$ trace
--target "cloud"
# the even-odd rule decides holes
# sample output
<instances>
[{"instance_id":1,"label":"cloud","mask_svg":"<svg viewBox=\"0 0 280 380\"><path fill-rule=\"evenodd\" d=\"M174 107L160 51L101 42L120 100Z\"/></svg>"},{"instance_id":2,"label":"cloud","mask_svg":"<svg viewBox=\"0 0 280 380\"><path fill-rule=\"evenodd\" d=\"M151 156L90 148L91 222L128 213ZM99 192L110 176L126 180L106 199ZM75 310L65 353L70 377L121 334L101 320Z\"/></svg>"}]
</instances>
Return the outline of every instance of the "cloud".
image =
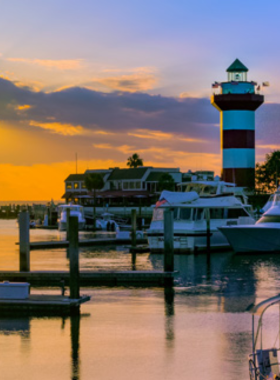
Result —
<instances>
[{"instance_id":1,"label":"cloud","mask_svg":"<svg viewBox=\"0 0 280 380\"><path fill-rule=\"evenodd\" d=\"M55 133L67 136L72 136L84 134L84 130L82 126L76 126L69 124L61 124L56 122L50 123L41 123L34 121L30 121L29 125L51 131L53 133Z\"/></svg>"},{"instance_id":2,"label":"cloud","mask_svg":"<svg viewBox=\"0 0 280 380\"><path fill-rule=\"evenodd\" d=\"M6 58L6 60L12 62L29 64L42 66L48 68L52 69L65 70L76 70L81 68L82 66L83 60L81 59L65 60L48 60L36 59L16 58Z\"/></svg>"},{"instance_id":3,"label":"cloud","mask_svg":"<svg viewBox=\"0 0 280 380\"><path fill-rule=\"evenodd\" d=\"M50 136L56 135L55 139L50 137L49 141L65 146L64 151L68 149L69 153L75 151L78 145L84 153L86 147L98 146L111 147L110 155L114 154L115 160L123 160L126 154L146 148L147 159L155 160L168 149L182 152L204 154L220 154L219 114L207 98L174 98L135 92L114 92L108 93L77 87L68 88L60 91L46 93L42 91L35 92L27 88L20 88L7 79L0 78L0 104L1 110L0 117L1 123L12 123L18 129L39 135L44 131L45 140L48 132ZM256 128L257 154L265 155L270 150L276 147L275 141L280 141L280 104L269 104L262 105L256 113ZM150 147L160 150L153 153ZM105 158L108 148L103 148ZM27 104L30 108L19 109ZM67 144L62 140L68 137ZM101 147L98 154L102 154Z\"/></svg>"},{"instance_id":4,"label":"cloud","mask_svg":"<svg viewBox=\"0 0 280 380\"><path fill-rule=\"evenodd\" d=\"M23 104L25 105L19 105L15 108L17 108L17 110L22 111L26 110L32 107L30 106L32 105Z\"/></svg>"},{"instance_id":5,"label":"cloud","mask_svg":"<svg viewBox=\"0 0 280 380\"><path fill-rule=\"evenodd\" d=\"M142 67L129 70L132 73L128 74L120 74L118 69L106 69L102 72L109 72L118 73L118 75L101 78L93 78L92 82L94 86L95 82L96 83L105 87L111 90L125 91L130 92L141 92L149 90L155 87L158 82L158 79L155 72L155 69L147 67Z\"/></svg>"}]
</instances>

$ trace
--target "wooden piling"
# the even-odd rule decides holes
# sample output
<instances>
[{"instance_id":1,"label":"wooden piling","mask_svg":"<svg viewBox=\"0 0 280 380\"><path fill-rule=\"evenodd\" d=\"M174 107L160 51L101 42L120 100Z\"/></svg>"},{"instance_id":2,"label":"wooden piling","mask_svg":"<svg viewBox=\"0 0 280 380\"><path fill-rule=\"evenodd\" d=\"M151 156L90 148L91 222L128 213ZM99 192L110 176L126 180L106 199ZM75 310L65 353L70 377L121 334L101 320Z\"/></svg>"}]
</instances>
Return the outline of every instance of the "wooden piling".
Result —
<instances>
[{"instance_id":1,"label":"wooden piling","mask_svg":"<svg viewBox=\"0 0 280 380\"><path fill-rule=\"evenodd\" d=\"M70 209L69 207L66 211L66 240L69 241L69 221L70 213Z\"/></svg>"},{"instance_id":2,"label":"wooden piling","mask_svg":"<svg viewBox=\"0 0 280 380\"><path fill-rule=\"evenodd\" d=\"M136 230L137 224L136 215L136 211L137 210L133 209L131 211L131 224L132 228L131 233L132 247L136 247Z\"/></svg>"},{"instance_id":3,"label":"wooden piling","mask_svg":"<svg viewBox=\"0 0 280 380\"><path fill-rule=\"evenodd\" d=\"M174 220L174 210L172 209L166 209L164 212L164 271L167 272L173 272L174 270L174 228L173 224Z\"/></svg>"},{"instance_id":4,"label":"wooden piling","mask_svg":"<svg viewBox=\"0 0 280 380\"><path fill-rule=\"evenodd\" d=\"M25 210L20 212L19 217L19 241L20 261L19 259L20 272L29 272L30 270L30 223L29 212Z\"/></svg>"},{"instance_id":5,"label":"wooden piling","mask_svg":"<svg viewBox=\"0 0 280 380\"><path fill-rule=\"evenodd\" d=\"M207 246L207 255L210 255L211 242L210 239L211 235L210 228L210 212L209 208L207 208L205 209L206 217L206 230Z\"/></svg>"},{"instance_id":6,"label":"wooden piling","mask_svg":"<svg viewBox=\"0 0 280 380\"><path fill-rule=\"evenodd\" d=\"M69 248L70 270L70 277L69 281L70 291L70 299L80 299L79 284L79 252L78 221L78 217L69 216Z\"/></svg>"}]
</instances>

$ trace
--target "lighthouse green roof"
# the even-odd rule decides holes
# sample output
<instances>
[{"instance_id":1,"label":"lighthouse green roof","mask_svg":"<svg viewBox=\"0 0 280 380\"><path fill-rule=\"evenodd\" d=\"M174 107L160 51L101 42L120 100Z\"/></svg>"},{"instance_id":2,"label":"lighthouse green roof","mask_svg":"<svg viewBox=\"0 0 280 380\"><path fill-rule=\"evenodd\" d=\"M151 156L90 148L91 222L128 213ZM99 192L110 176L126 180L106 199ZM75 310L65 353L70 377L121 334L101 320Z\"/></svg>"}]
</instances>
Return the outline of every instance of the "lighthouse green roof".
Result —
<instances>
[{"instance_id":1,"label":"lighthouse green roof","mask_svg":"<svg viewBox=\"0 0 280 380\"><path fill-rule=\"evenodd\" d=\"M228 68L226 71L229 72L248 72L248 68L238 59L236 59Z\"/></svg>"}]
</instances>

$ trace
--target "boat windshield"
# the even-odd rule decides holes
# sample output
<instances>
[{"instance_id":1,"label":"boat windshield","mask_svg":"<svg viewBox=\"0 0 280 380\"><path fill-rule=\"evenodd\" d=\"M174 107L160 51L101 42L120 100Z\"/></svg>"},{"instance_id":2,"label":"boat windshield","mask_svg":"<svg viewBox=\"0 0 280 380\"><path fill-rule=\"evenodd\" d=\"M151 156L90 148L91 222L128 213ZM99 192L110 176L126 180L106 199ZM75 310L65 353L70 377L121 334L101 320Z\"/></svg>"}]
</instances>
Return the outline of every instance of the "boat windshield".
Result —
<instances>
[{"instance_id":1,"label":"boat windshield","mask_svg":"<svg viewBox=\"0 0 280 380\"><path fill-rule=\"evenodd\" d=\"M69 209L71 210L69 211L74 211L78 212L83 213L83 207L77 206L72 206L70 207L60 207L60 212L63 213L61 212L66 212L68 208Z\"/></svg>"},{"instance_id":2,"label":"boat windshield","mask_svg":"<svg viewBox=\"0 0 280 380\"><path fill-rule=\"evenodd\" d=\"M262 216L260 220L258 220L256 224L267 223L280 223L280 215L269 215L265 216Z\"/></svg>"}]
</instances>

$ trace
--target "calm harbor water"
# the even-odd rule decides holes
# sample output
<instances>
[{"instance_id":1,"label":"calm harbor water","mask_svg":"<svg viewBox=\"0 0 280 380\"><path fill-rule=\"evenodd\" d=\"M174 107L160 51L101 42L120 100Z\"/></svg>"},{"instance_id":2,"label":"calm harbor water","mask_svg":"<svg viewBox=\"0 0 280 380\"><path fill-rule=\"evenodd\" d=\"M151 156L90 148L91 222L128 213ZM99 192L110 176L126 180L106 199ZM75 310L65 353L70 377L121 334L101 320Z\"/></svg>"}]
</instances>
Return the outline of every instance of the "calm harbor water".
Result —
<instances>
[{"instance_id":1,"label":"calm harbor water","mask_svg":"<svg viewBox=\"0 0 280 380\"><path fill-rule=\"evenodd\" d=\"M249 305L280 293L280 255L264 255L238 256L226 251L226 253L212 253L210 264L206 259L206 255L176 255L175 268L178 272L174 294L155 288L144 289L122 288L92 288L82 289L82 293L90 294L92 298L89 303L82 305L80 317L66 318L0 318L0 371L2 379L41 380L95 379L136 380L206 379L210 380L225 379L249 379L247 357L251 350L251 316L246 310ZM127 247L99 247L80 249L80 266L82 270L96 269L101 270L130 270L132 266ZM0 220L0 266L2 270L18 270L18 248L14 243L19 239L16 221ZM65 249L31 251L31 270L64 270L69 268ZM162 269L162 255L137 255L137 270ZM64 235L52 230L31 230L31 240L63 239ZM275 340L274 322L277 330L276 313L272 309L269 319L267 339ZM60 290L40 289L31 292L57 292Z\"/></svg>"}]
</instances>

